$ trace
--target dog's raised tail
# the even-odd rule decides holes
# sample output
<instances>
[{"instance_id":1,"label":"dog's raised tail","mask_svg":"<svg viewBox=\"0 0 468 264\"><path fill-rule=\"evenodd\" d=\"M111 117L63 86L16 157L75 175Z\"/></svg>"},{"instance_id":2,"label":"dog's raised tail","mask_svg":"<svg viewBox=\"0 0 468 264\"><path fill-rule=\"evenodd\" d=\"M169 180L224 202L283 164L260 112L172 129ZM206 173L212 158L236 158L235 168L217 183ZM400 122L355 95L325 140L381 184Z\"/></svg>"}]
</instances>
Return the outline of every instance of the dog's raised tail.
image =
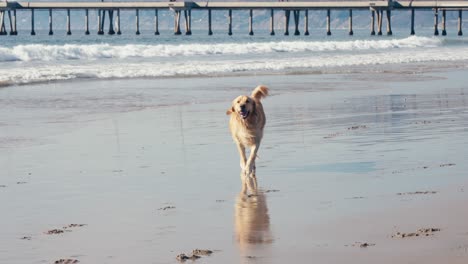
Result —
<instances>
[{"instance_id":1,"label":"dog's raised tail","mask_svg":"<svg viewBox=\"0 0 468 264\"><path fill-rule=\"evenodd\" d=\"M251 96L257 100L261 100L260 99L265 97L269 95L269 90L266 86L262 85L258 85L253 91L251 95Z\"/></svg>"}]
</instances>

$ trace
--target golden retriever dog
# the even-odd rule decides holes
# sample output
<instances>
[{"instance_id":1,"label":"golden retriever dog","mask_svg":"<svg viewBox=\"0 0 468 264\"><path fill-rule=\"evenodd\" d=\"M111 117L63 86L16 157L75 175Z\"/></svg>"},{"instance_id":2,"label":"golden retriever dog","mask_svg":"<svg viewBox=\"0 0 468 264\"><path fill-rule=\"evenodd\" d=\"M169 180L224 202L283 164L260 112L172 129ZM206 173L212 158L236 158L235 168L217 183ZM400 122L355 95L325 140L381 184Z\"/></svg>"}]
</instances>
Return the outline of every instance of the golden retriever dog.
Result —
<instances>
[{"instance_id":1,"label":"golden retriever dog","mask_svg":"<svg viewBox=\"0 0 468 264\"><path fill-rule=\"evenodd\" d=\"M266 121L265 114L260 100L269 94L269 90L266 86L260 85L253 90L251 96L242 95L233 100L231 106L225 114L230 115L229 127L233 138L237 146L240 157L240 167L245 175L255 175L255 161L260 144L263 136L263 132ZM247 160L245 152L246 148L250 148L250 154Z\"/></svg>"}]
</instances>

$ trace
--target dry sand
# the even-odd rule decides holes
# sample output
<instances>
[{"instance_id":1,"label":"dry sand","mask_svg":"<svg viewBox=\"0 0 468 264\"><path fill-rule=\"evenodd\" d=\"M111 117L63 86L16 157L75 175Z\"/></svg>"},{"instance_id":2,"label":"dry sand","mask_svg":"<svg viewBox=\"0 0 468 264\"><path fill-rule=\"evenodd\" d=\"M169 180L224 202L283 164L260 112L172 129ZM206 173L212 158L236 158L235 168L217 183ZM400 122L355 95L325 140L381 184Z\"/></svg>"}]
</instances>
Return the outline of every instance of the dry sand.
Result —
<instances>
[{"instance_id":1,"label":"dry sand","mask_svg":"<svg viewBox=\"0 0 468 264\"><path fill-rule=\"evenodd\" d=\"M468 94L466 71L445 70L440 72L416 73L409 71L376 74L372 79L360 74L340 75L306 75L114 81L48 84L0 89L0 165L2 169L0 180L0 263L176 263L179 254L191 255L193 249L212 250L212 254L202 255L196 263L468 263L468 214L465 209L468 198L468 150ZM238 155L228 132L225 111L234 96L249 91L259 83L269 84L273 95L264 100L268 121L257 164L257 179L243 184L239 177Z\"/></svg>"}]
</instances>

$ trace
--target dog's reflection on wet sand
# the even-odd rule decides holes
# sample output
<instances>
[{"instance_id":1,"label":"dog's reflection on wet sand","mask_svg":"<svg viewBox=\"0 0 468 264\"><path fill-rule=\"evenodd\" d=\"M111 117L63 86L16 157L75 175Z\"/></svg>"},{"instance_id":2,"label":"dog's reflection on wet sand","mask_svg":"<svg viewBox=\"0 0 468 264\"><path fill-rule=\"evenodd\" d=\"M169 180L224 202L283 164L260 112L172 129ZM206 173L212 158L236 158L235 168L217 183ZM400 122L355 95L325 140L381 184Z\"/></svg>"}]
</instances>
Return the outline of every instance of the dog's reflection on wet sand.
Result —
<instances>
[{"instance_id":1,"label":"dog's reflection on wet sand","mask_svg":"<svg viewBox=\"0 0 468 264\"><path fill-rule=\"evenodd\" d=\"M241 174L242 186L235 205L235 229L236 239L239 245L241 252L244 253L254 246L260 244L272 243L273 241L272 235L270 229L270 219L265 194L257 188L257 180L255 176L246 176Z\"/></svg>"}]
</instances>

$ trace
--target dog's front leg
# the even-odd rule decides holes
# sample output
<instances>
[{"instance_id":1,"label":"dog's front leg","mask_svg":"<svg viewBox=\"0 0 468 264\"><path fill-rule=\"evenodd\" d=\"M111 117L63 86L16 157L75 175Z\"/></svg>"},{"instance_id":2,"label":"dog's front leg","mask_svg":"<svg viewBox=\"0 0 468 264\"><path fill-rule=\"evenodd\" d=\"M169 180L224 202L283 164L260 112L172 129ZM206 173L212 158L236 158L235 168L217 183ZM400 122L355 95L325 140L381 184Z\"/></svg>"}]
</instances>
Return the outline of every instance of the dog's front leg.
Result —
<instances>
[{"instance_id":1,"label":"dog's front leg","mask_svg":"<svg viewBox=\"0 0 468 264\"><path fill-rule=\"evenodd\" d=\"M237 143L237 147L239 152L240 158L240 166L242 171L244 171L246 163L245 147L239 143Z\"/></svg>"},{"instance_id":2,"label":"dog's front leg","mask_svg":"<svg viewBox=\"0 0 468 264\"><path fill-rule=\"evenodd\" d=\"M255 161L260 144L260 142L257 142L256 144L251 147L250 155L248 160L247 161L245 169L246 174L249 175L255 175Z\"/></svg>"}]
</instances>

